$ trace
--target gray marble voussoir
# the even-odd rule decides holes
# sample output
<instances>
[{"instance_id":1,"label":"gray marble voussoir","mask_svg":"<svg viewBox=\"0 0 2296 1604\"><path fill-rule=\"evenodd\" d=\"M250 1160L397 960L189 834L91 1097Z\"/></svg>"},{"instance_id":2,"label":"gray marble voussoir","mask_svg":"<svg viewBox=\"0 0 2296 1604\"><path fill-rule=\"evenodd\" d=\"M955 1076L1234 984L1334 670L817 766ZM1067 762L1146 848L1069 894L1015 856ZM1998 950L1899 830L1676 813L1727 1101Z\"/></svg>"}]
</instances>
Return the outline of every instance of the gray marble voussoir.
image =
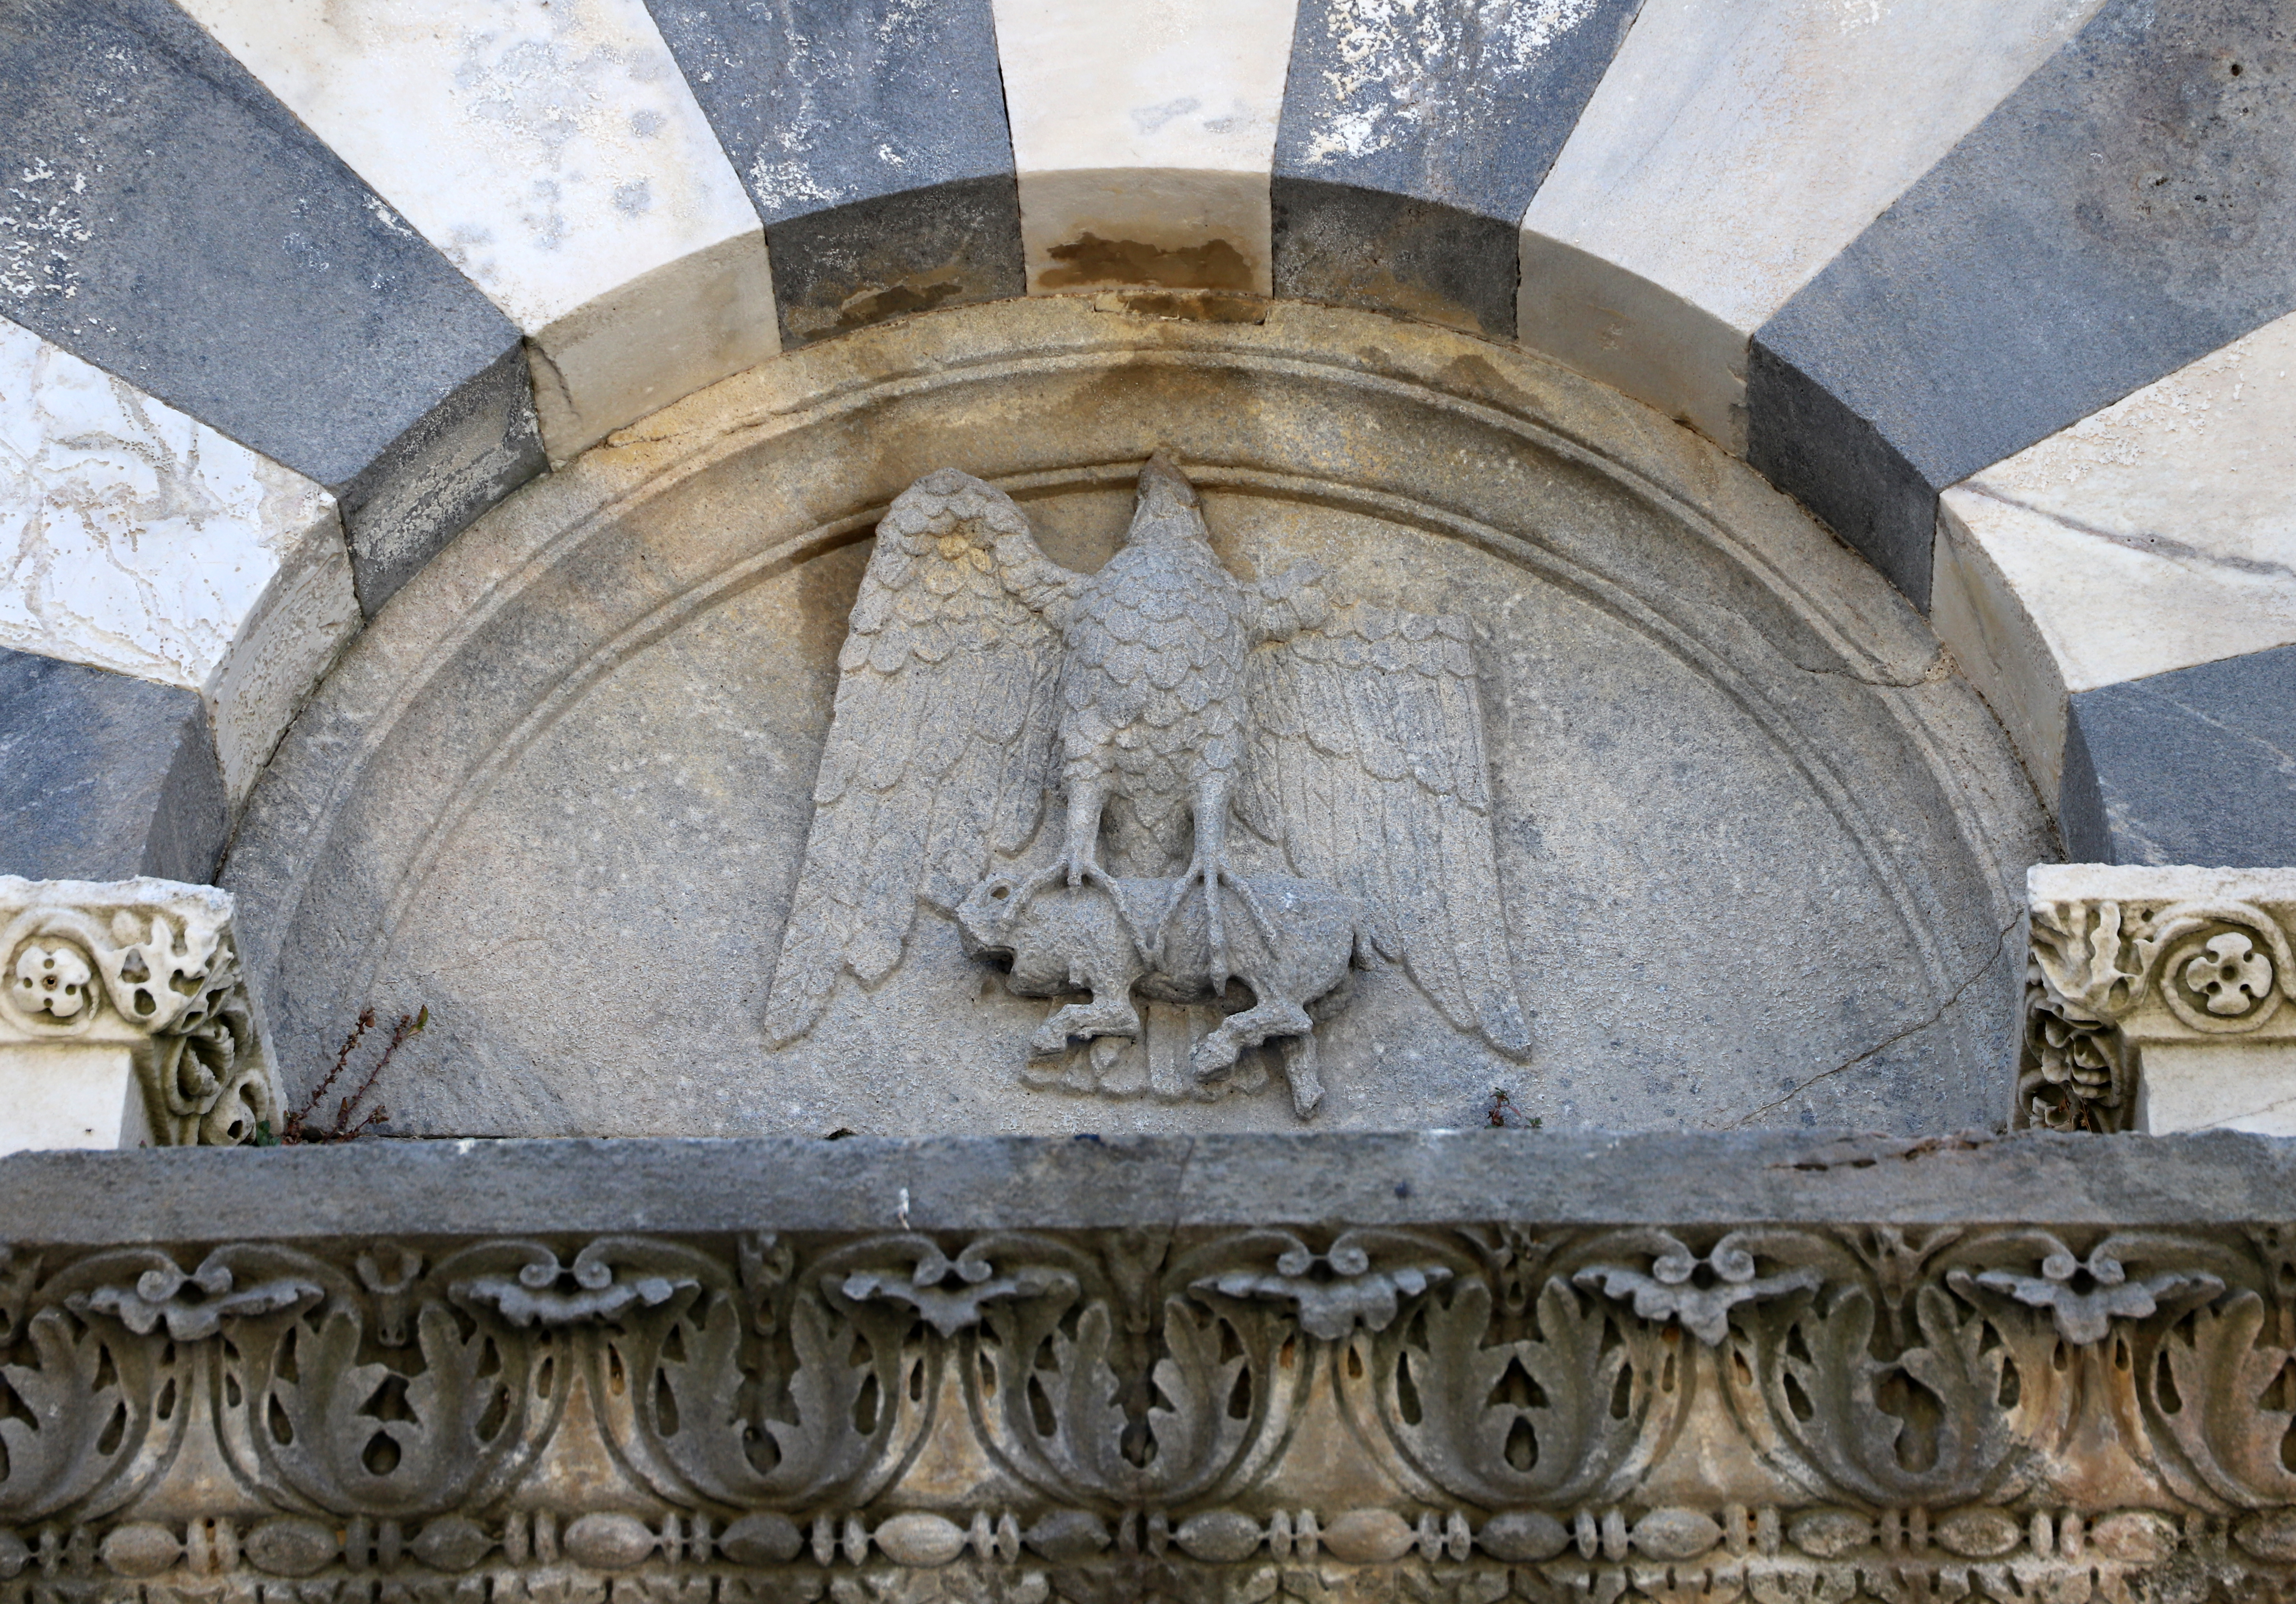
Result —
<instances>
[{"instance_id":1,"label":"gray marble voussoir","mask_svg":"<svg viewBox=\"0 0 2296 1604\"><path fill-rule=\"evenodd\" d=\"M7 316L353 502L398 501L399 522L442 521L445 527L398 532L392 543L434 547L475 511L465 496L414 488L460 477L474 456L518 452L516 408L492 409L493 440L466 439L480 415L455 405L518 349L518 333L504 315L193 20L162 0L92 5L41 0L15 9L0 39L0 151L13 192L0 237Z\"/></svg>"},{"instance_id":2,"label":"gray marble voussoir","mask_svg":"<svg viewBox=\"0 0 2296 1604\"><path fill-rule=\"evenodd\" d=\"M2069 855L2075 861L2267 868L2296 862L2296 647L2292 645L2079 692L2070 698L2066 761L2059 803Z\"/></svg>"},{"instance_id":3,"label":"gray marble voussoir","mask_svg":"<svg viewBox=\"0 0 2296 1604\"><path fill-rule=\"evenodd\" d=\"M2023 84L1757 331L1748 380L1750 457L1925 603L1934 494L2296 307L2296 209L2290 206L2284 156L2296 119L2287 86L2296 69L2296 25L2271 0L2215 0L2174 7L2109 0L2077 37Z\"/></svg>"},{"instance_id":4,"label":"gray marble voussoir","mask_svg":"<svg viewBox=\"0 0 2296 1604\"><path fill-rule=\"evenodd\" d=\"M1513 13L1457 7L1379 10L1333 0L1307 0L1295 22L1274 169L1277 180L1303 179L1429 200L1513 225L1520 220L1620 47L1639 8L1636 0L1597 0L1592 4Z\"/></svg>"},{"instance_id":5,"label":"gray marble voussoir","mask_svg":"<svg viewBox=\"0 0 2296 1604\"><path fill-rule=\"evenodd\" d=\"M1023 293L1025 282L1013 160L988 0L919 7L876 3L855 6L800 0L734 7L685 0L649 0L655 20L766 225L783 341L794 347L904 314Z\"/></svg>"},{"instance_id":6,"label":"gray marble voussoir","mask_svg":"<svg viewBox=\"0 0 2296 1604\"><path fill-rule=\"evenodd\" d=\"M1026 288L1016 180L1008 171L960 179L930 187L879 195L785 218L766 228L783 346L800 346L900 315L1020 295Z\"/></svg>"},{"instance_id":7,"label":"gray marble voussoir","mask_svg":"<svg viewBox=\"0 0 2296 1604\"><path fill-rule=\"evenodd\" d=\"M225 794L206 708L195 692L37 655L0 649L0 872L36 879L118 880L143 874L200 883L211 876L226 832Z\"/></svg>"},{"instance_id":8,"label":"gray marble voussoir","mask_svg":"<svg viewBox=\"0 0 2296 1604\"><path fill-rule=\"evenodd\" d=\"M1412 315L1492 339L1511 339L1515 335L1519 254L1515 225L1439 201L1279 173L1272 181L1273 274L1276 295Z\"/></svg>"}]
</instances>

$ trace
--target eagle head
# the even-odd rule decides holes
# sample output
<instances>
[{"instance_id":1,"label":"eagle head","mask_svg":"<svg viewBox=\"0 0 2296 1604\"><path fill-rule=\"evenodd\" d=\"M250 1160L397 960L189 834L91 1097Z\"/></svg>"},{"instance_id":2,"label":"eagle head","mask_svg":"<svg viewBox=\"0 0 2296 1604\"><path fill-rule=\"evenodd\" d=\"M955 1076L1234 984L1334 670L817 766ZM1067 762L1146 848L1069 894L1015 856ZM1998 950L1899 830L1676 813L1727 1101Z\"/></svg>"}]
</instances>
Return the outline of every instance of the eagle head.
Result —
<instances>
[{"instance_id":1,"label":"eagle head","mask_svg":"<svg viewBox=\"0 0 2296 1604\"><path fill-rule=\"evenodd\" d=\"M1127 546L1174 539L1208 541L1198 493L1174 461L1160 448L1148 461L1139 476L1135 512L1124 541Z\"/></svg>"}]
</instances>

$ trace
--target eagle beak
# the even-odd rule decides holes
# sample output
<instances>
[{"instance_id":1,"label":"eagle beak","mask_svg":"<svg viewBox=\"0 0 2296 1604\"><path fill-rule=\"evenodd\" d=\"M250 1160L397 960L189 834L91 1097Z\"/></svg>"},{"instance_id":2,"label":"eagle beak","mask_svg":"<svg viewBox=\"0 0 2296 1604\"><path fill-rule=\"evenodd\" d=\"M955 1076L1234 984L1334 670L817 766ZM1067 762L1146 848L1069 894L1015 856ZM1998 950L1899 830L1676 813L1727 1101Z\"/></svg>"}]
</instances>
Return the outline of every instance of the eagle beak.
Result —
<instances>
[{"instance_id":1,"label":"eagle beak","mask_svg":"<svg viewBox=\"0 0 2296 1604\"><path fill-rule=\"evenodd\" d=\"M1170 455L1160 447L1148 460L1138 479L1137 503L1144 509L1160 503L1155 511L1168 511L1195 508L1201 504L1197 491Z\"/></svg>"},{"instance_id":2,"label":"eagle beak","mask_svg":"<svg viewBox=\"0 0 2296 1604\"><path fill-rule=\"evenodd\" d=\"M1145 463L1138 479L1136 510L1127 537L1128 542L1148 526L1172 521L1201 528L1200 495L1170 455L1160 447Z\"/></svg>"}]
</instances>

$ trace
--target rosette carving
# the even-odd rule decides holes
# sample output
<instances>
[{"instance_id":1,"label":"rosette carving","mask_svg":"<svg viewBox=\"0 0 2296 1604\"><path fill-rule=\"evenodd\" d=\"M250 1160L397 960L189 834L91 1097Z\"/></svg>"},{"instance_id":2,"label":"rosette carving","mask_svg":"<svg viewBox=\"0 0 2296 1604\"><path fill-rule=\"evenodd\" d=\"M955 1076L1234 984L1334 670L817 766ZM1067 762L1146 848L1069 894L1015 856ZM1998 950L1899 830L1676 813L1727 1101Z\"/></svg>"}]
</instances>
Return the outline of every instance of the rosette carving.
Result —
<instances>
[{"instance_id":1,"label":"rosette carving","mask_svg":"<svg viewBox=\"0 0 2296 1604\"><path fill-rule=\"evenodd\" d=\"M2296 964L2288 929L2296 911L2296 887L2277 872L2060 865L2033 871L2025 1025L2015 1107L2017 1123L2058 1129L2112 1132L2132 1128L2138 1109L2143 1047L2156 1043L2269 1041L2285 1046L2284 1002L2296 994Z\"/></svg>"},{"instance_id":2,"label":"rosette carving","mask_svg":"<svg viewBox=\"0 0 2296 1604\"><path fill-rule=\"evenodd\" d=\"M19 1044L110 1043L130 1050L152 1139L160 1145L233 1145L254 1140L261 1123L277 1124L275 1083L261 1044L230 929L232 898L214 888L144 879L111 883L37 881L0 875L0 1042Z\"/></svg>"}]
</instances>

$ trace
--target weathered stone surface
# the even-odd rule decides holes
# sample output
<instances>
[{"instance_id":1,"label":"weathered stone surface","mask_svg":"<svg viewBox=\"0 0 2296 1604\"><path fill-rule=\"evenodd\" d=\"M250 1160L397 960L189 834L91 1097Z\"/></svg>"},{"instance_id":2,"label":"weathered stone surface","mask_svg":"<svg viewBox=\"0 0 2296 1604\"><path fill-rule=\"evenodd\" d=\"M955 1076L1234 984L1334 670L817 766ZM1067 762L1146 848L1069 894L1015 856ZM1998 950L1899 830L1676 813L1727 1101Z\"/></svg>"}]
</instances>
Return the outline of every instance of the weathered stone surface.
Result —
<instances>
[{"instance_id":1,"label":"weathered stone surface","mask_svg":"<svg viewBox=\"0 0 2296 1604\"><path fill-rule=\"evenodd\" d=\"M211 877L226 836L226 800L206 709L193 692L38 655L0 650L0 872L37 879L121 880L142 873L197 882Z\"/></svg>"},{"instance_id":2,"label":"weathered stone surface","mask_svg":"<svg viewBox=\"0 0 2296 1604\"><path fill-rule=\"evenodd\" d=\"M2030 966L2016 1120L2062 1129L2163 1133L2218 1128L2296 1135L2296 1013L2281 1006L2296 992L2296 870L2072 864L2037 865L2029 874Z\"/></svg>"},{"instance_id":3,"label":"weathered stone surface","mask_svg":"<svg viewBox=\"0 0 2296 1604\"><path fill-rule=\"evenodd\" d=\"M999 0L993 9L1019 188L1029 290L1035 293L1127 284L1269 292L1271 282L1269 184L1294 21L1295 0L1191 0L1147 11Z\"/></svg>"},{"instance_id":4,"label":"weathered stone surface","mask_svg":"<svg viewBox=\"0 0 2296 1604\"><path fill-rule=\"evenodd\" d=\"M513 344L493 363L443 397L339 492L357 601L369 618L469 521L545 467L525 352Z\"/></svg>"},{"instance_id":5,"label":"weathered stone surface","mask_svg":"<svg viewBox=\"0 0 2296 1604\"><path fill-rule=\"evenodd\" d=\"M757 217L640 0L471 9L453 3L359 4L286 12L259 0L193 0L184 8L533 339L558 383L539 386L544 438L554 457L565 460L612 429L774 353L772 326L760 318L771 291ZM627 322L633 338L602 347L601 323Z\"/></svg>"},{"instance_id":6,"label":"weathered stone surface","mask_svg":"<svg viewBox=\"0 0 2296 1604\"><path fill-rule=\"evenodd\" d=\"M1474 215L1449 203L1279 175L1272 186L1275 292L1282 296L1383 308L1496 339L1515 334L1516 229L1513 224Z\"/></svg>"},{"instance_id":7,"label":"weathered stone surface","mask_svg":"<svg viewBox=\"0 0 2296 1604\"><path fill-rule=\"evenodd\" d=\"M813 210L769 226L777 300L784 340L792 346L835 335L890 317L1019 294L1023 287L1016 180L1006 172Z\"/></svg>"},{"instance_id":8,"label":"weathered stone surface","mask_svg":"<svg viewBox=\"0 0 2296 1604\"><path fill-rule=\"evenodd\" d=\"M200 692L209 706L229 798L238 804L305 696L359 620L334 499L315 485L12 323L0 323L0 441L16 471L0 481L0 549L12 552L0 595L0 642Z\"/></svg>"},{"instance_id":9,"label":"weathered stone surface","mask_svg":"<svg viewBox=\"0 0 2296 1604\"><path fill-rule=\"evenodd\" d=\"M1279 293L1406 312L1502 338L1514 333L1515 227L1617 50L1638 7L1630 0L1579 0L1562 5L1476 8L1368 4L1359 0L1308 0L1295 20L1273 176L1275 279Z\"/></svg>"},{"instance_id":10,"label":"weathered stone surface","mask_svg":"<svg viewBox=\"0 0 2296 1604\"><path fill-rule=\"evenodd\" d=\"M164 0L128 0L99 8L42 0L20 10L0 44L0 77L16 89L0 106L0 152L11 174L8 218L0 230L0 310L37 333L339 495L357 556L364 520L380 520L366 540L429 552L483 505L463 483L484 458L518 470L481 473L494 494L539 467L529 402L460 405L506 361L523 370L515 328L192 20ZM373 579L362 575L361 598L373 605Z\"/></svg>"},{"instance_id":11,"label":"weathered stone surface","mask_svg":"<svg viewBox=\"0 0 2296 1604\"><path fill-rule=\"evenodd\" d=\"M2296 307L2296 209L2286 203L2285 151L2296 132L2296 103L2284 90L2296 71L2296 26L2269 0L2228 0L2165 9L2138 0L2109 0L2074 42L2040 69L1759 330L1749 380L1749 459L1829 522L1921 604L1929 599L1935 493Z\"/></svg>"},{"instance_id":12,"label":"weathered stone surface","mask_svg":"<svg viewBox=\"0 0 2296 1604\"><path fill-rule=\"evenodd\" d=\"M2056 796L2061 778L2067 695L2296 642L2296 482L2284 471L2296 448L2296 315L2280 319L1948 490L1941 497L1931 620L2015 739L2045 797Z\"/></svg>"},{"instance_id":13,"label":"weathered stone surface","mask_svg":"<svg viewBox=\"0 0 2296 1604\"><path fill-rule=\"evenodd\" d=\"M734 7L700 0L649 0L661 32L767 226L783 338L794 345L914 310L1020 294L1024 287L1013 160L988 0L920 6L881 3L856 5L796 0Z\"/></svg>"},{"instance_id":14,"label":"weathered stone surface","mask_svg":"<svg viewBox=\"0 0 2296 1604\"><path fill-rule=\"evenodd\" d=\"M953 463L1015 490L1046 552L1070 569L1098 569L1126 525L1140 460L1166 445L1202 487L1215 552L1234 574L1270 577L1309 557L1365 603L1471 619L1488 732L1500 901L1533 1039L1527 1066L1457 1030L1390 966L1357 972L1354 999L1324 1033L1324 1119L1342 1126L1480 1124L1504 1087L1517 1118L1574 1125L1875 1124L1917 1130L1998 1118L2009 1085L2002 1019L2015 985L2005 884L2046 850L2038 811L1997 728L1901 601L1769 490L1693 436L1549 365L1438 330L1364 315L1248 302L1262 322L1191 322L1152 296L1013 301L857 331L694 398L517 496L409 590L337 671L266 779L232 856L286 1062L318 1063L362 1002L434 1020L390 1105L403 1131L1081 1130L1291 1125L1277 1064L1240 1068L1244 1091L1199 1102L1174 1076L1208 1019L1152 1011L1146 1063L1052 1059L1021 1075L1047 1004L1009 994L939 913L918 918L898 970L873 989L841 980L816 1033L778 1051L764 1041L766 1002L805 845L848 615L881 509L924 471Z\"/></svg>"},{"instance_id":15,"label":"weathered stone surface","mask_svg":"<svg viewBox=\"0 0 2296 1604\"><path fill-rule=\"evenodd\" d=\"M55 1146L232 1145L254 1141L266 1122L277 1122L276 1089L237 962L230 896L211 887L144 878L100 883L62 879L32 880L0 873L0 1066L10 1090L0 1117L0 1150Z\"/></svg>"},{"instance_id":16,"label":"weathered stone surface","mask_svg":"<svg viewBox=\"0 0 2296 1604\"><path fill-rule=\"evenodd\" d=\"M1747 339L2081 26L2096 0L1996 0L1983 6L1810 5L1786 0L1647 0L1544 183L1521 216L1520 328L1523 340L1696 428L1734 451L1744 449Z\"/></svg>"},{"instance_id":17,"label":"weathered stone surface","mask_svg":"<svg viewBox=\"0 0 2296 1604\"><path fill-rule=\"evenodd\" d=\"M2076 693L2071 699L2060 812L2069 854L2077 860L2125 863L2273 866L2296 863L2296 776L2286 754L2296 750L2296 645Z\"/></svg>"},{"instance_id":18,"label":"weathered stone surface","mask_svg":"<svg viewBox=\"0 0 2296 1604\"><path fill-rule=\"evenodd\" d=\"M957 1597L974 1601L1247 1598L1272 1571L1344 1596L1628 1596L1628 1590L1946 1596L1991 1573L2030 1597L2154 1596L2199 1573L2235 1598L2269 1596L2296 1507L2268 1387L2287 1356L2268 1321L2285 1273L2286 1144L2233 1136L2123 1143L2052 1135L1917 1142L1554 1137L1484 1131L1412 1137L1079 1142L388 1143L258 1155L52 1154L0 1159L0 1215L10 1222L0 1363L43 1409L0 1474L0 1561L21 1569L58 1529L102 1572L168 1589L404 1590L414 1597ZM1897 1405L1918 1386L1937 1454L1906 1460ZM181 1408L182 1371L228 1366L201 1409ZM422 1410L363 1408L401 1379ZM1353 1295L1412 1281L1393 1305Z\"/></svg>"}]
</instances>

